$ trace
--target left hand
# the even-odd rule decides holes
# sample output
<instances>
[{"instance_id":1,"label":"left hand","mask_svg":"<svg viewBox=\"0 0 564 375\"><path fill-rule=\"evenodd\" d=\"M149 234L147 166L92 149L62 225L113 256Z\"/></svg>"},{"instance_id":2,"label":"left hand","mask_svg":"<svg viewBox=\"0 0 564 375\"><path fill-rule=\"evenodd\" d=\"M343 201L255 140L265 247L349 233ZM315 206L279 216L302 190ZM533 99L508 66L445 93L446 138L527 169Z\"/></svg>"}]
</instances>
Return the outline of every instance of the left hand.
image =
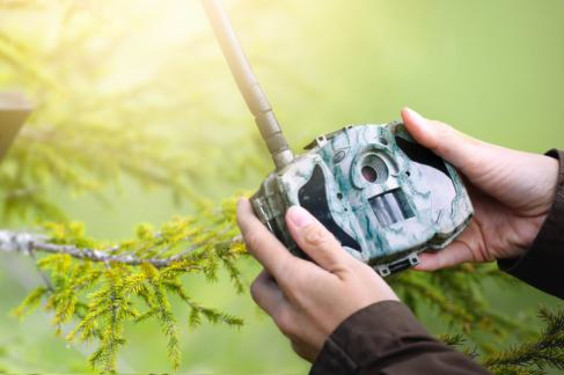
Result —
<instances>
[{"instance_id":1,"label":"left hand","mask_svg":"<svg viewBox=\"0 0 564 375\"><path fill-rule=\"evenodd\" d=\"M420 257L421 262L415 269L426 271L432 271L468 262L489 262L505 258L518 258L526 254L539 232L551 209L557 190L559 163L556 159L546 156L517 151L479 141L459 132L447 124L427 119L410 109L404 109L402 113L403 121L410 134L421 144L456 167L465 178L465 183L474 207L475 214L467 229L448 246L440 252L423 253Z\"/></svg>"},{"instance_id":2,"label":"left hand","mask_svg":"<svg viewBox=\"0 0 564 375\"><path fill-rule=\"evenodd\" d=\"M265 268L251 285L251 294L256 303L271 316L281 332L290 339L295 352L308 361L313 362L330 334L348 317L357 311L374 303L389 300L399 300L394 292L374 270L367 265L357 260L344 250L334 236L303 208L296 206L290 208L286 214L286 220L289 231L298 245L315 263L301 259L291 254L284 246L255 216L249 201L243 199L238 202L237 211L237 220L249 251Z\"/></svg>"}]
</instances>

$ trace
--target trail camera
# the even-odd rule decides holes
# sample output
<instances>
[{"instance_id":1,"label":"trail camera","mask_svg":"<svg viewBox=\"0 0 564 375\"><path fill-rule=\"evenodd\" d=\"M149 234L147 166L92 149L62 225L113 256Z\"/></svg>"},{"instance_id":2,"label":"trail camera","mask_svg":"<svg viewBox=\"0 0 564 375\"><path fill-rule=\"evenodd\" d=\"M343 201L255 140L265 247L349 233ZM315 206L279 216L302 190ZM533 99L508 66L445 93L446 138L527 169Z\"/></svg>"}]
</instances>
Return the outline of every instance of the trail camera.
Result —
<instances>
[{"instance_id":1,"label":"trail camera","mask_svg":"<svg viewBox=\"0 0 564 375\"><path fill-rule=\"evenodd\" d=\"M414 141L401 123L395 122L383 125L366 125L348 126L329 134L318 137L299 156L294 156L287 143L271 107L256 78L219 0L203 0L204 6L228 63L276 166L276 170L268 176L251 199L255 213L265 226L296 255L307 258L297 246L287 229L284 218L286 210L295 204L306 209L334 234L345 250L360 260L369 264L383 277L418 264L418 253L427 250L441 250L465 229L473 215L473 209L462 180L451 165Z\"/></svg>"}]
</instances>

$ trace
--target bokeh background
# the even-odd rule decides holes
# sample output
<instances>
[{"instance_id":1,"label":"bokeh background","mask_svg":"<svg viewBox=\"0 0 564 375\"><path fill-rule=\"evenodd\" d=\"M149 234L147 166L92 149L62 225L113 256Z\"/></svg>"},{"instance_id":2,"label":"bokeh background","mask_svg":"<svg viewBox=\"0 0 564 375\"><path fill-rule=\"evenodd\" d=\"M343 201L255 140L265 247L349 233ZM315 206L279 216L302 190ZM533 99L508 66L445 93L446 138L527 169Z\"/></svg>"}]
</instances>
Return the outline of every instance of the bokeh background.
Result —
<instances>
[{"instance_id":1,"label":"bokeh background","mask_svg":"<svg viewBox=\"0 0 564 375\"><path fill-rule=\"evenodd\" d=\"M397 119L402 106L409 106L432 118L443 120L472 136L508 147L535 152L564 146L564 1L487 0L465 1L439 0L287 0L280 2L261 0L224 0L239 35L282 124L290 144L297 151L315 137L348 124L381 123ZM193 191L214 201L253 191L273 167L209 28L198 0L30 1L0 0L0 33L24 45L29 68L0 54L0 90L18 89L31 94L49 111L52 121L77 122L76 133L81 134L80 122L94 118L124 131L133 126L166 141L169 149L185 158L190 167ZM240 330L206 325L191 332L184 323L182 338L183 362L180 372L247 374L256 373L305 374L310 366L295 356L268 318L255 307L248 295L236 295L225 278L211 285L195 278L186 280L194 297L210 305L243 317L247 324ZM33 372L85 372L90 345L70 345L62 338L56 337L48 315L40 311L20 322L8 314L40 280L30 258L0 253L0 371ZM94 195L52 184L47 195L73 219L85 222L91 235L106 239L125 239L139 222L162 223L175 214L190 213L190 201L177 205L166 187L142 185L127 175L118 184L103 185L95 195L104 194L103 202ZM157 325L145 324L128 327L129 344L120 356L120 372L162 372L171 370L166 358L166 343ZM511 318L529 325L539 303L552 306L558 301L528 287L516 284L512 290L493 285L487 296L491 305ZM430 308L422 320L435 333L449 331ZM5 219L4 227L33 227L35 218ZM241 263L249 283L260 268L249 259ZM499 346L512 343L510 337ZM184 310L176 306L181 318Z\"/></svg>"}]
</instances>

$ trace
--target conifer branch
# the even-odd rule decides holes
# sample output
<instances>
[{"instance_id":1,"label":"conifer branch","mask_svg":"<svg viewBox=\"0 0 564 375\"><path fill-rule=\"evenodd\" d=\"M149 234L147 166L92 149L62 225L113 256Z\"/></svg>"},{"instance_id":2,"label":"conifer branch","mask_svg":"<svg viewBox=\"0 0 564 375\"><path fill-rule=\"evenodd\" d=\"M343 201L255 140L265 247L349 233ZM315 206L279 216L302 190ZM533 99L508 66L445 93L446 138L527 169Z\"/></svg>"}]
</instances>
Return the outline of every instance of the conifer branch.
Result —
<instances>
[{"instance_id":1,"label":"conifer branch","mask_svg":"<svg viewBox=\"0 0 564 375\"><path fill-rule=\"evenodd\" d=\"M31 255L44 253L35 260L49 287L42 286L31 292L13 314L20 317L33 310L43 301L46 310L53 312L53 323L58 335L66 324L75 324L66 338L70 341L95 341L99 344L88 359L92 367L110 372L115 371L119 350L127 343L125 326L129 322L136 323L149 320L157 321L168 341L168 356L172 367L176 369L181 363L178 319L169 299L174 297L185 303L190 310L188 320L192 327L198 326L204 317L209 323L237 327L243 324L240 318L201 304L190 296L181 278L185 274L198 274L210 281L216 280L221 266L237 291L243 292L243 283L236 261L245 250L234 223L235 200L228 200L218 209L201 208L196 218L175 218L156 231L146 224L137 228L136 238L109 246L86 237L83 226L76 223L62 224L51 223L44 225L45 234L0 230L0 251Z\"/></svg>"},{"instance_id":2,"label":"conifer branch","mask_svg":"<svg viewBox=\"0 0 564 375\"><path fill-rule=\"evenodd\" d=\"M544 307L539 309L539 316L545 324L545 328L541 333L537 339L514 346L506 350L490 354L483 360L483 364L489 368L496 374L519 374L523 373L545 374L544 369L549 368L555 368L560 370L564 370L564 309L556 310L552 311Z\"/></svg>"},{"instance_id":3,"label":"conifer branch","mask_svg":"<svg viewBox=\"0 0 564 375\"><path fill-rule=\"evenodd\" d=\"M133 253L113 254L120 250L120 246L115 246L104 250L100 250L92 248L82 248L72 245L58 244L49 242L48 237L44 235L33 233L4 230L0 230L0 251L19 253L30 256L36 251L53 254L65 254L77 259L89 260L94 262L111 263L119 263L132 266L137 266L143 263L149 263L157 268L161 268L168 267L181 260L192 252L206 245L206 242L201 242L187 246L182 252L171 256L161 258L157 257L147 258L143 258ZM222 244L228 246L243 242L241 236L235 236L229 241Z\"/></svg>"}]
</instances>

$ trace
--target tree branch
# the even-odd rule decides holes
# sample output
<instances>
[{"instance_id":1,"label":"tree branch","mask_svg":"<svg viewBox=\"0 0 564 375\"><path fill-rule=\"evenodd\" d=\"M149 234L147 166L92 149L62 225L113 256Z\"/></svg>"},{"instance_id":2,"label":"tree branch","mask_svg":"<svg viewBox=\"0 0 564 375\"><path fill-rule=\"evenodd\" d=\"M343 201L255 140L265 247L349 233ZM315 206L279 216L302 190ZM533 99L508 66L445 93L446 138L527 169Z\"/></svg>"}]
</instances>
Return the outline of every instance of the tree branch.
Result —
<instances>
[{"instance_id":1,"label":"tree branch","mask_svg":"<svg viewBox=\"0 0 564 375\"><path fill-rule=\"evenodd\" d=\"M104 250L100 250L89 248L81 248L71 245L63 245L50 243L48 237L40 234L4 230L0 230L0 252L13 252L31 256L34 251L39 251L54 254L66 254L78 259L85 259L96 262L116 262L134 266L143 263L149 263L158 268L163 268L183 259L186 255L203 246L206 242L196 243L191 245L181 252L172 256L161 258L155 257L145 259L131 253L117 254L112 254L119 250L119 245ZM234 243L242 241L241 236L237 236L227 242Z\"/></svg>"}]
</instances>

